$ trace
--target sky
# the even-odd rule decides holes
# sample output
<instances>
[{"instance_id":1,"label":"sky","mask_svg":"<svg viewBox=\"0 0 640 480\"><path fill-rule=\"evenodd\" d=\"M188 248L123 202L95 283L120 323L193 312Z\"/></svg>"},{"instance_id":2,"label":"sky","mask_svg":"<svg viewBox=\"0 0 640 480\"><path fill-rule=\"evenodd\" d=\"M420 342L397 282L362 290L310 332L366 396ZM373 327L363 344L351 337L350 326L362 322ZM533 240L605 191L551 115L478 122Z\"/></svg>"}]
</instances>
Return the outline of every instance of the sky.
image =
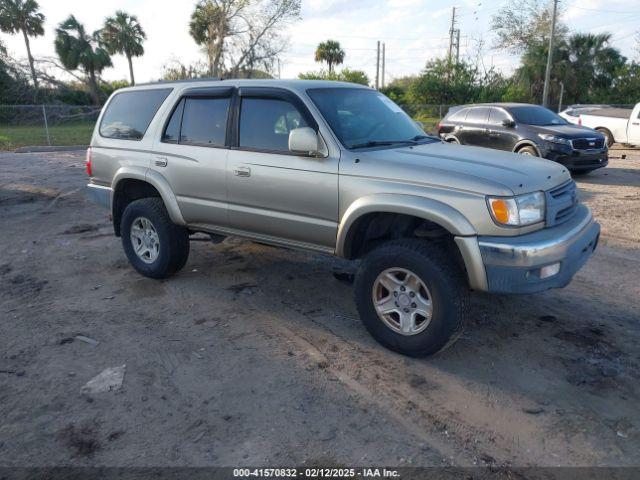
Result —
<instances>
[{"instance_id":1,"label":"sky","mask_svg":"<svg viewBox=\"0 0 640 480\"><path fill-rule=\"evenodd\" d=\"M518 59L493 48L494 37L490 30L491 18L507 0L490 1L484 0L302 0L301 19L287 24L288 49L280 55L281 78L295 78L301 72L320 69L321 65L314 62L314 52L318 43L330 38L339 41L347 54L343 66L365 71L373 82L376 69L376 44L378 40L385 43L386 57L385 79L387 83L395 78L419 73L428 59L446 56L452 8L456 7L461 37L461 56L476 61L479 41L483 43L481 59L487 69L492 65L508 75L518 65ZM144 57L134 59L136 82L154 81L161 77L164 65L173 58L186 64L205 60L204 54L188 34L188 22L196 0L39 0L42 12L46 15L45 35L32 40L32 51L35 57L56 56L53 45L56 26L72 13L91 31L100 28L105 18L120 9L137 16L147 35ZM636 46L640 24L640 0L561 0L562 18L572 31L613 33L612 44L630 58L640 59ZM128 69L124 56L113 56L114 67L103 71L105 80L127 79ZM11 36L3 33L0 36L13 56L26 57L22 35Z\"/></svg>"}]
</instances>

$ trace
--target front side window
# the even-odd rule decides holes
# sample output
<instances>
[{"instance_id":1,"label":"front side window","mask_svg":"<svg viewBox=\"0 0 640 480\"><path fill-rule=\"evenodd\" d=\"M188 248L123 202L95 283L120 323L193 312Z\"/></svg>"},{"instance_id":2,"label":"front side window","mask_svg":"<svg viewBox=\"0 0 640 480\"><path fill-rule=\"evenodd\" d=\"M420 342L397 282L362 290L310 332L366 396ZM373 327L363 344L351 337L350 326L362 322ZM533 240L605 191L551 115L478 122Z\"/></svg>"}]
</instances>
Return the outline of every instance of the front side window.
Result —
<instances>
[{"instance_id":1,"label":"front side window","mask_svg":"<svg viewBox=\"0 0 640 480\"><path fill-rule=\"evenodd\" d=\"M151 89L149 90L139 90L117 93L110 101L102 118L99 130L101 136L108 138L132 140L138 140L142 139L150 123L161 105L170 93L172 89Z\"/></svg>"},{"instance_id":2,"label":"front side window","mask_svg":"<svg viewBox=\"0 0 640 480\"><path fill-rule=\"evenodd\" d=\"M438 141L437 139L425 136L424 132L398 105L378 91L362 88L322 88L307 90L308 94L342 144L348 148L355 148L398 143L410 143L418 140L425 141Z\"/></svg>"},{"instance_id":3,"label":"front side window","mask_svg":"<svg viewBox=\"0 0 640 480\"><path fill-rule=\"evenodd\" d=\"M496 108L492 108L490 113L489 124L494 125L503 125L503 121L510 121L511 119L507 113L500 109Z\"/></svg>"},{"instance_id":4,"label":"front side window","mask_svg":"<svg viewBox=\"0 0 640 480\"><path fill-rule=\"evenodd\" d=\"M289 132L294 129L309 126L300 111L290 102L282 99L268 98L249 98L242 98L240 115L239 146L243 148L272 151L288 152Z\"/></svg>"},{"instance_id":5,"label":"front side window","mask_svg":"<svg viewBox=\"0 0 640 480\"><path fill-rule=\"evenodd\" d=\"M564 119L553 112L541 106L529 105L524 105L522 106L510 107L509 110L517 122L523 124L539 126L566 125L568 122Z\"/></svg>"}]
</instances>

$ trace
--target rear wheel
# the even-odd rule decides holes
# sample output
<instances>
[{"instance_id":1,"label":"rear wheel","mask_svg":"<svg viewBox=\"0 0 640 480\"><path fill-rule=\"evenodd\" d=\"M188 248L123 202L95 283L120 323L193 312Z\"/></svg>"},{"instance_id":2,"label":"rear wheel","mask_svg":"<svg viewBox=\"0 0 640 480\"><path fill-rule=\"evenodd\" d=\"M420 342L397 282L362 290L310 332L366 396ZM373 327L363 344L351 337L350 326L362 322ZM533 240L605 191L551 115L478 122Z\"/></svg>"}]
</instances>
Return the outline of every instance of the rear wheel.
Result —
<instances>
[{"instance_id":1,"label":"rear wheel","mask_svg":"<svg viewBox=\"0 0 640 480\"><path fill-rule=\"evenodd\" d=\"M189 237L187 229L172 223L161 199L155 197L141 199L131 202L124 210L121 221L121 235L124 251L129 261L136 271L145 276L158 279L168 277L174 274L184 266L188 258L189 252Z\"/></svg>"},{"instance_id":2,"label":"rear wheel","mask_svg":"<svg viewBox=\"0 0 640 480\"><path fill-rule=\"evenodd\" d=\"M608 147L611 147L615 142L613 135L610 130L609 130L605 128L598 128L595 130L605 136L605 142Z\"/></svg>"},{"instance_id":3,"label":"rear wheel","mask_svg":"<svg viewBox=\"0 0 640 480\"><path fill-rule=\"evenodd\" d=\"M517 153L524 155L534 156L538 157L538 154L535 148L530 146L526 146L519 149Z\"/></svg>"},{"instance_id":4,"label":"rear wheel","mask_svg":"<svg viewBox=\"0 0 640 480\"><path fill-rule=\"evenodd\" d=\"M361 264L356 277L355 286L356 302L360 316L365 326L375 339L392 350L411 356L425 356L437 353L455 341L461 333L468 310L468 288L462 271L445 249L416 239L405 239L385 243L369 253Z\"/></svg>"}]
</instances>

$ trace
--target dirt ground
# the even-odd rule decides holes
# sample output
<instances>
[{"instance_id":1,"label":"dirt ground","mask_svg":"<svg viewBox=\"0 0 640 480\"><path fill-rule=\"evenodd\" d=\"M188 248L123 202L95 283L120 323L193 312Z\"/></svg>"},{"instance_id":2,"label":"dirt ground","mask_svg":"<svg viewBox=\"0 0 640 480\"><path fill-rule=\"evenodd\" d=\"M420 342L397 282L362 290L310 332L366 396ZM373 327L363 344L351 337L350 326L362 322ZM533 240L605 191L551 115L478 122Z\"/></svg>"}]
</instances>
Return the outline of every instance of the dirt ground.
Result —
<instances>
[{"instance_id":1,"label":"dirt ground","mask_svg":"<svg viewBox=\"0 0 640 480\"><path fill-rule=\"evenodd\" d=\"M0 154L0 465L206 466L385 465L399 466L544 465L626 466L640 464L640 151L613 150L609 167L578 179L582 197L604 227L597 253L566 289L519 297L474 294L472 319L458 343L432 359L409 359L393 353L376 344L358 320L350 285L334 279L333 273L354 269L352 264L331 258L228 239L219 245L193 241L189 263L179 275L163 282L142 278L130 268L104 211L85 200L83 161L81 154ZM106 368L127 365L121 390L82 395L83 385ZM78 340L77 334L99 341L97 345Z\"/></svg>"}]
</instances>

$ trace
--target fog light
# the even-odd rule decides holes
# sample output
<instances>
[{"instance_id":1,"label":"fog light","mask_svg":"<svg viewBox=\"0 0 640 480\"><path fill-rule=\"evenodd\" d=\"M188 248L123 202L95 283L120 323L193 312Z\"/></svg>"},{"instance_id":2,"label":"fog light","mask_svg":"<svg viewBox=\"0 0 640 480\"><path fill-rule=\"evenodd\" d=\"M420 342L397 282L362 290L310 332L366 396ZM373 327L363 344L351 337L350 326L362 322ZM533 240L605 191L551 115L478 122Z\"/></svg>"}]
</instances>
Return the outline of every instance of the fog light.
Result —
<instances>
[{"instance_id":1,"label":"fog light","mask_svg":"<svg viewBox=\"0 0 640 480\"><path fill-rule=\"evenodd\" d=\"M543 279L548 278L555 275L559 272L560 268L560 262L558 262L553 264L545 266L540 269L540 278Z\"/></svg>"}]
</instances>

